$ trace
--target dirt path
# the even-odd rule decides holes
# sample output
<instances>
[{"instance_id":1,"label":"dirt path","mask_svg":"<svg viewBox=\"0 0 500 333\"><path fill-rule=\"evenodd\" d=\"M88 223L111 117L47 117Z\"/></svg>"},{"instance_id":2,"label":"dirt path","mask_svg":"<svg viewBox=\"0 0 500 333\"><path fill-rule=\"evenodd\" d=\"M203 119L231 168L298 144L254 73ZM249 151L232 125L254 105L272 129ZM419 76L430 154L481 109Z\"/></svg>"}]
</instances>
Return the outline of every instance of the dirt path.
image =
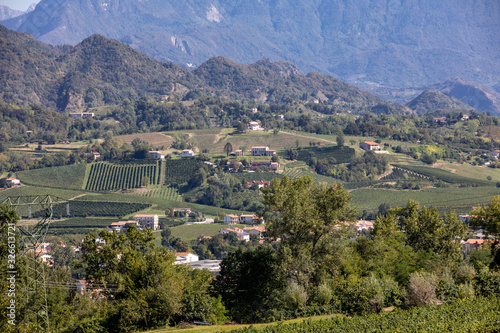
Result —
<instances>
[{"instance_id":1,"label":"dirt path","mask_svg":"<svg viewBox=\"0 0 500 333\"><path fill-rule=\"evenodd\" d=\"M85 192L84 194L80 194L74 197L68 199L68 201L70 201L83 196L87 195Z\"/></svg>"}]
</instances>

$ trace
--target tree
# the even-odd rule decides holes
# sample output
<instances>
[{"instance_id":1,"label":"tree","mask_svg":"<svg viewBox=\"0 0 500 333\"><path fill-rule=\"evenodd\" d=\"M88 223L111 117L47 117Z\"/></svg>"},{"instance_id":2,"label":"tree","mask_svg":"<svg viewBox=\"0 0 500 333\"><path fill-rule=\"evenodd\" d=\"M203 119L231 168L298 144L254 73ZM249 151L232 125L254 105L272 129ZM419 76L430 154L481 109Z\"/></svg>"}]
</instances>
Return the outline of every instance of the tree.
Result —
<instances>
[{"instance_id":1,"label":"tree","mask_svg":"<svg viewBox=\"0 0 500 333\"><path fill-rule=\"evenodd\" d=\"M337 146L341 148L342 147L345 145L345 140L343 131L340 129L336 139L337 143Z\"/></svg>"},{"instance_id":2,"label":"tree","mask_svg":"<svg viewBox=\"0 0 500 333\"><path fill-rule=\"evenodd\" d=\"M222 261L220 274L213 282L213 286L216 294L221 295L223 302L233 318L239 321L248 322L254 322L259 320L269 311L274 307L273 300L285 286L285 280L279 269L278 257L271 247L260 246L243 252L241 249L231 254Z\"/></svg>"},{"instance_id":3,"label":"tree","mask_svg":"<svg viewBox=\"0 0 500 333\"><path fill-rule=\"evenodd\" d=\"M484 229L488 235L491 235L495 237L495 241L492 245L492 255L494 256L494 260L491 264L493 267L500 266L500 251L498 247L500 236L500 195L493 197L488 206L483 205L478 208L472 210L470 214L474 216L472 219L472 225L479 227Z\"/></svg>"},{"instance_id":4,"label":"tree","mask_svg":"<svg viewBox=\"0 0 500 333\"><path fill-rule=\"evenodd\" d=\"M240 133L245 133L247 129L247 124L243 122L240 122L237 127L237 131Z\"/></svg>"},{"instance_id":5,"label":"tree","mask_svg":"<svg viewBox=\"0 0 500 333\"><path fill-rule=\"evenodd\" d=\"M293 149L289 149L287 152L288 159L291 160L296 160L298 157L298 151Z\"/></svg>"},{"instance_id":6,"label":"tree","mask_svg":"<svg viewBox=\"0 0 500 333\"><path fill-rule=\"evenodd\" d=\"M388 210L397 220L399 226L404 233L406 243L416 251L424 251L437 254L446 259L458 260L461 256L461 246L457 239L462 239L465 235L467 227L462 222L458 220L454 211L446 212L442 218L435 207L431 208L423 207L420 209L419 203L410 199L405 208L399 208ZM376 222L374 229L374 233L380 234L379 227Z\"/></svg>"},{"instance_id":7,"label":"tree","mask_svg":"<svg viewBox=\"0 0 500 333\"><path fill-rule=\"evenodd\" d=\"M318 282L322 274L328 274L336 268L334 253L338 250L339 241L346 232L345 226L355 218L355 209L350 202L353 196L338 183L331 186L319 186L312 177L304 177L294 180L286 176L282 180L274 179L269 187L263 189L264 197L264 209L258 214L266 220L266 235L275 238L281 238L281 248L280 252L281 260L286 267L285 270L301 284L307 288L310 282Z\"/></svg>"},{"instance_id":8,"label":"tree","mask_svg":"<svg viewBox=\"0 0 500 333\"><path fill-rule=\"evenodd\" d=\"M224 151L226 154L227 157L233 150L232 146L230 142L227 142L224 147Z\"/></svg>"}]
</instances>

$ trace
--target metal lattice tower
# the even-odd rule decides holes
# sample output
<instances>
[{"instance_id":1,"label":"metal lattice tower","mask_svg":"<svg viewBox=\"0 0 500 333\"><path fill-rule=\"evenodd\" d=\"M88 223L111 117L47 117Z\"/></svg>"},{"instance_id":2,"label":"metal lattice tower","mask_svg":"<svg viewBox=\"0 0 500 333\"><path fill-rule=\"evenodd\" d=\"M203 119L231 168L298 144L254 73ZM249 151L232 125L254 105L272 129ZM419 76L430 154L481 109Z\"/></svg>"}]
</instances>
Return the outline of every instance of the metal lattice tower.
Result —
<instances>
[{"instance_id":1,"label":"metal lattice tower","mask_svg":"<svg viewBox=\"0 0 500 333\"><path fill-rule=\"evenodd\" d=\"M2 203L8 205L15 210L19 207L23 206L28 208L29 216L31 219L31 206L39 206L43 211L43 215L35 226L30 228L18 227L20 238L21 251L26 259L26 263L27 277L25 281L24 292L26 299L27 321L32 330L45 332L49 332L49 321L48 314L47 297L45 285L45 273L44 269L45 265L40 259L42 252L40 246L44 241L48 230L53 211L52 205L66 202L65 200L49 195L40 195L38 196L19 196L6 198Z\"/></svg>"}]
</instances>

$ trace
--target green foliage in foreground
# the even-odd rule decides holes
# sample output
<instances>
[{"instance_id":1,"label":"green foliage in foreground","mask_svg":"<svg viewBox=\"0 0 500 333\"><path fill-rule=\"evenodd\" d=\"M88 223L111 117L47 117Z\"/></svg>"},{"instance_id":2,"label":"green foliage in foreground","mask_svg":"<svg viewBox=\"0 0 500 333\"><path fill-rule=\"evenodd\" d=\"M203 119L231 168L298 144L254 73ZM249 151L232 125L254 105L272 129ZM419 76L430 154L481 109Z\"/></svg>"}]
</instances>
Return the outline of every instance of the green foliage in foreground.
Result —
<instances>
[{"instance_id":1,"label":"green foliage in foreground","mask_svg":"<svg viewBox=\"0 0 500 333\"><path fill-rule=\"evenodd\" d=\"M81 189L85 175L86 164L76 164L72 165L54 167L30 170L19 172L18 176L22 183L31 185L51 187L56 188L73 189L77 190Z\"/></svg>"},{"instance_id":2,"label":"green foliage in foreground","mask_svg":"<svg viewBox=\"0 0 500 333\"><path fill-rule=\"evenodd\" d=\"M438 307L430 306L415 308L406 311L402 310L386 313L351 317L334 317L330 319L316 321L308 320L301 323L272 325L261 328L249 327L231 332L251 333L255 332L264 333L286 333L291 332L295 333L324 332L498 332L500 328L500 299L479 298L463 301L459 301L449 304L444 304Z\"/></svg>"}]
</instances>

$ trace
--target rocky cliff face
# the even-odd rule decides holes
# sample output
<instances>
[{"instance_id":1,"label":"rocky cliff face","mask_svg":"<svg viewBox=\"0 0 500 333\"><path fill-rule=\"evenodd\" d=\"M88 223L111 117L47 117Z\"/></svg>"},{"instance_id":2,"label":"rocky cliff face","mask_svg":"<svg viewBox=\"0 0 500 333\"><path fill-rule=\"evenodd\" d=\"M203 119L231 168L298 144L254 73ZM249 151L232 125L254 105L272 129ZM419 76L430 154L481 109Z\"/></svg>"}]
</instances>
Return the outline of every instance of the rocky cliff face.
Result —
<instances>
[{"instance_id":1,"label":"rocky cliff face","mask_svg":"<svg viewBox=\"0 0 500 333\"><path fill-rule=\"evenodd\" d=\"M286 60L295 63L303 73L315 70L353 82L373 82L384 85L400 87L429 85L455 75L493 88L500 80L500 2L495 0L476 1L472 0L414 0L410 1L394 0L361 1L339 0L188 0L184 1L164 0L42 0L34 12L1 22L8 28L31 32L39 40L53 44L75 44L95 33L123 41L138 50L163 61L170 61L187 66L198 66L212 56L223 56L239 63L251 63L266 57L274 61Z\"/></svg>"}]
</instances>

